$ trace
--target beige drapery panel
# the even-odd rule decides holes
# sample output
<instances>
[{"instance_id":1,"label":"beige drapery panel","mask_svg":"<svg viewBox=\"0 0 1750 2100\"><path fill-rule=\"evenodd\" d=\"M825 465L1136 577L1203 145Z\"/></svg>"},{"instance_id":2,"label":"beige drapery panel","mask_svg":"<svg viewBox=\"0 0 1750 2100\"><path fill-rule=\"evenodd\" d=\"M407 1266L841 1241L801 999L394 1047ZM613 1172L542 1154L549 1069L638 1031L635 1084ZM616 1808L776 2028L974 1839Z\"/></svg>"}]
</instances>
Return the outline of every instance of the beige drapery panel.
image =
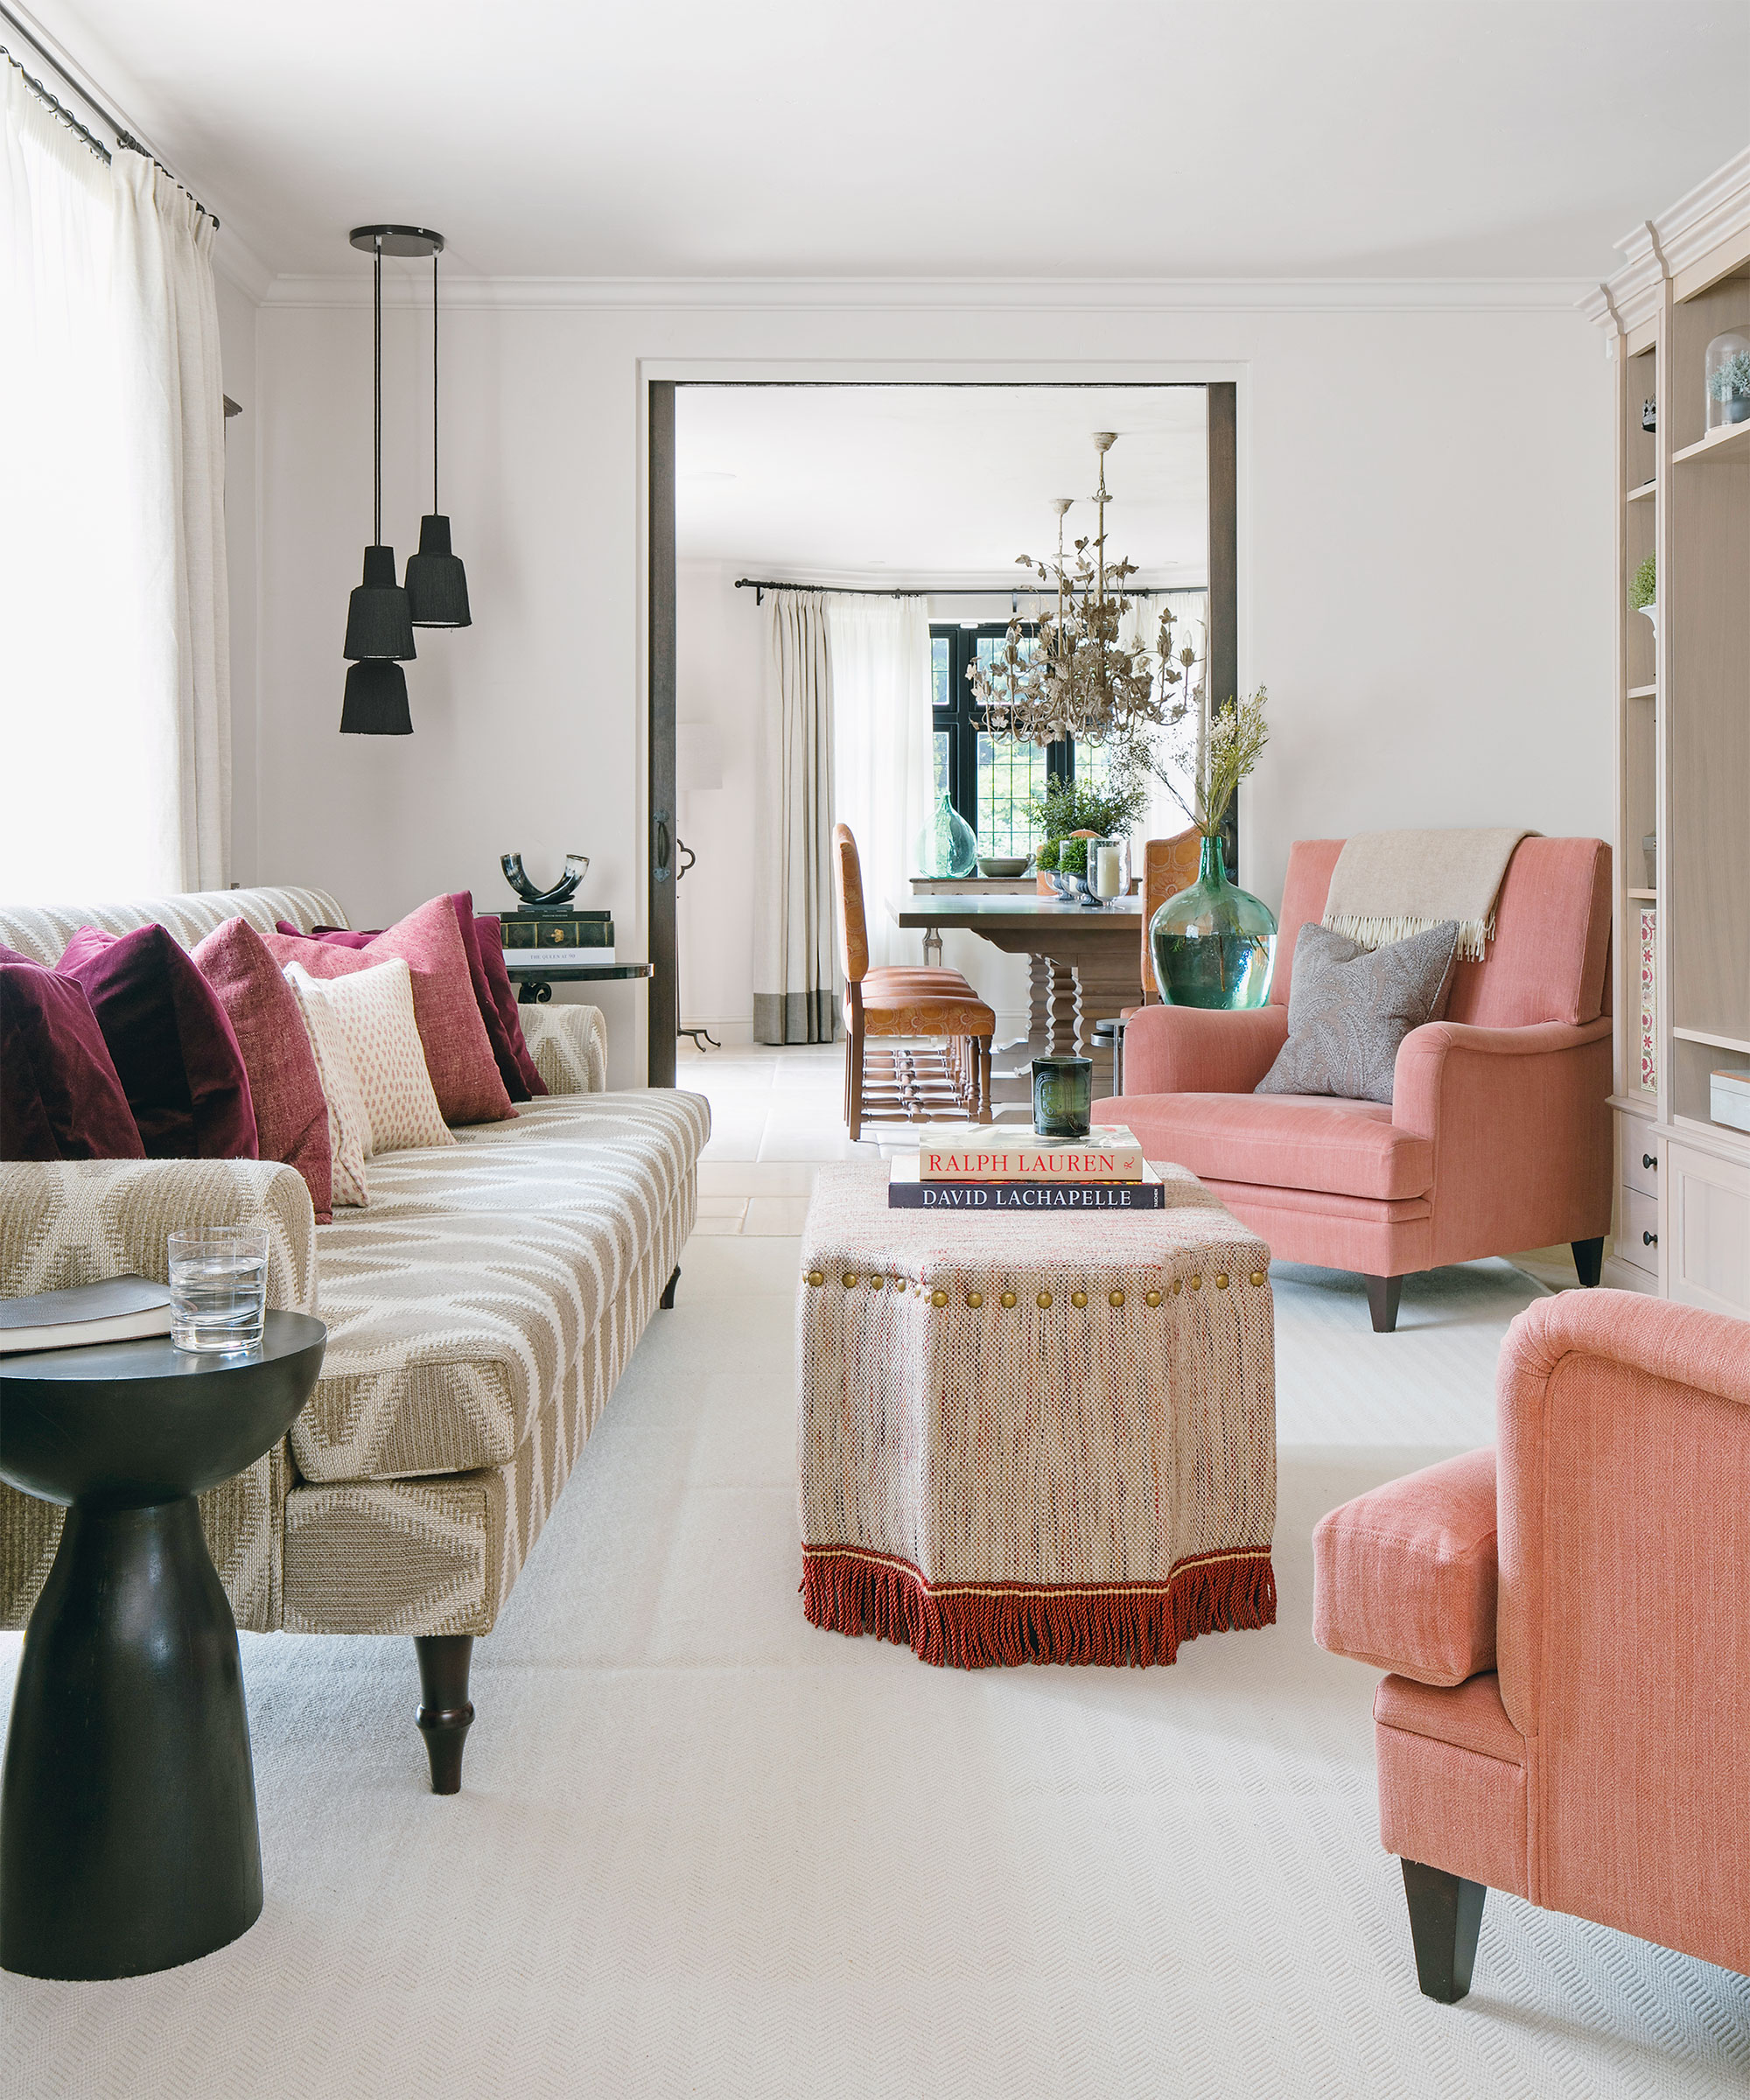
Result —
<instances>
[{"instance_id":1,"label":"beige drapery panel","mask_svg":"<svg viewBox=\"0 0 1750 2100\"><path fill-rule=\"evenodd\" d=\"M832 682L826 609L819 593L779 591L771 595L766 668L756 765L753 1033L756 1040L770 1044L829 1042L835 1038L839 992L832 871L833 785Z\"/></svg>"}]
</instances>

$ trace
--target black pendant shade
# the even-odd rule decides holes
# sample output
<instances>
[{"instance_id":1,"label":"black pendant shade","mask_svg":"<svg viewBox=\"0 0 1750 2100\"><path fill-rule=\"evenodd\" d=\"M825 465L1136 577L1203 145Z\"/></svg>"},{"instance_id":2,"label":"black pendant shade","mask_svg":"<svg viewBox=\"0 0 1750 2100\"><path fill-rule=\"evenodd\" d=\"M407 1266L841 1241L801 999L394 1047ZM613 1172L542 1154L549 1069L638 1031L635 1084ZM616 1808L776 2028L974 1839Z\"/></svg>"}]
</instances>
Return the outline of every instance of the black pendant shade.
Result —
<instances>
[{"instance_id":1,"label":"black pendant shade","mask_svg":"<svg viewBox=\"0 0 1750 2100\"><path fill-rule=\"evenodd\" d=\"M416 656L409 592L396 584L395 555L392 547L372 545L365 550L362 583L351 594L343 654L353 663L367 660L412 661Z\"/></svg>"},{"instance_id":2,"label":"black pendant shade","mask_svg":"<svg viewBox=\"0 0 1750 2100\"><path fill-rule=\"evenodd\" d=\"M413 733L405 675L399 662L372 658L351 663L346 681L340 730L342 733L403 735Z\"/></svg>"},{"instance_id":3,"label":"black pendant shade","mask_svg":"<svg viewBox=\"0 0 1750 2100\"><path fill-rule=\"evenodd\" d=\"M472 624L464 563L452 552L450 520L446 515L429 514L422 519L419 551L406 564L405 595L410 606L412 626L438 628L459 628Z\"/></svg>"}]
</instances>

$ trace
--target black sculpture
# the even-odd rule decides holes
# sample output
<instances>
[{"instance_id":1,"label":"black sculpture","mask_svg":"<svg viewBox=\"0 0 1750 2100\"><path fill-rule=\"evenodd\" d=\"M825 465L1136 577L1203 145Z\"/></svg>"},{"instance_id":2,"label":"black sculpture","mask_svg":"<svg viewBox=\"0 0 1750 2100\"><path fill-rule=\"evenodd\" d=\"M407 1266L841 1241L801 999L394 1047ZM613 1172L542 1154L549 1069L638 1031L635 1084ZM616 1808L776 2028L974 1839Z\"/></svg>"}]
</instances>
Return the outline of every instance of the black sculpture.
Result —
<instances>
[{"instance_id":1,"label":"black sculpture","mask_svg":"<svg viewBox=\"0 0 1750 2100\"><path fill-rule=\"evenodd\" d=\"M565 857L564 875L556 884L544 892L538 890L526 875L521 853L505 853L500 858L500 866L508 883L528 907L536 910L557 910L570 900L590 866L588 856L570 851Z\"/></svg>"}]
</instances>

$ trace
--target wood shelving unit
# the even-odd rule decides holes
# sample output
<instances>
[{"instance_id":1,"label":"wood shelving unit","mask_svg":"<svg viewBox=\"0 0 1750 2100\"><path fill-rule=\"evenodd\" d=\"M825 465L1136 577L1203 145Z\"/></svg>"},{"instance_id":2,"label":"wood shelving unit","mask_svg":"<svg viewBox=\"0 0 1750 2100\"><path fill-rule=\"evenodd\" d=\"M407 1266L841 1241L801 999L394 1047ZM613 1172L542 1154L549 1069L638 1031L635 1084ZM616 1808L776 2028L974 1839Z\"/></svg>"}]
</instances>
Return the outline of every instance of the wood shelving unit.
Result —
<instances>
[{"instance_id":1,"label":"wood shelving unit","mask_svg":"<svg viewBox=\"0 0 1750 2100\"><path fill-rule=\"evenodd\" d=\"M1750 422L1709 429L1704 376L1706 343L1726 330L1750 328L1750 151L1620 245L1628 260L1588 308L1609 333L1616 368L1617 608L1615 1008L1618 1214L1606 1281L1750 1319L1750 1136L1710 1118L1709 1075L1717 1069L1750 1072ZM1648 554L1657 560L1657 625L1628 606L1630 579ZM1656 834L1656 873L1648 880L1642 842ZM1657 401L1656 433L1642 430L1642 407Z\"/></svg>"}]
</instances>

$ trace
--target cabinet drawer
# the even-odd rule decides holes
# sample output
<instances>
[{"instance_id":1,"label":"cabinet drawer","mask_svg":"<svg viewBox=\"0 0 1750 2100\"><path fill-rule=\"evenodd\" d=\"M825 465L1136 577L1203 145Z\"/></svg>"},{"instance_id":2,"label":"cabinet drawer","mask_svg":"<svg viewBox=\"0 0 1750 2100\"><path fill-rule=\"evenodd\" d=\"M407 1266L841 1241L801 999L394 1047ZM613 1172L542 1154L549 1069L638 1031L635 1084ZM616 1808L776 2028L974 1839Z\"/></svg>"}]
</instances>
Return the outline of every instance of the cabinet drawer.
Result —
<instances>
[{"instance_id":1,"label":"cabinet drawer","mask_svg":"<svg viewBox=\"0 0 1750 2100\"><path fill-rule=\"evenodd\" d=\"M1619 1137L1621 1180L1624 1186L1657 1199L1659 1180L1658 1144L1653 1136L1649 1121L1624 1114L1619 1117Z\"/></svg>"},{"instance_id":2,"label":"cabinet drawer","mask_svg":"<svg viewBox=\"0 0 1750 2100\"><path fill-rule=\"evenodd\" d=\"M1666 1145L1662 1172L1669 1177L1665 1193L1666 1294L1673 1299L1742 1318L1750 1317L1750 1167L1673 1143Z\"/></svg>"},{"instance_id":3,"label":"cabinet drawer","mask_svg":"<svg viewBox=\"0 0 1750 2100\"><path fill-rule=\"evenodd\" d=\"M1615 1251L1620 1259L1656 1276L1658 1270L1659 1212L1656 1199L1630 1188L1624 1188L1621 1200L1621 1230Z\"/></svg>"}]
</instances>

